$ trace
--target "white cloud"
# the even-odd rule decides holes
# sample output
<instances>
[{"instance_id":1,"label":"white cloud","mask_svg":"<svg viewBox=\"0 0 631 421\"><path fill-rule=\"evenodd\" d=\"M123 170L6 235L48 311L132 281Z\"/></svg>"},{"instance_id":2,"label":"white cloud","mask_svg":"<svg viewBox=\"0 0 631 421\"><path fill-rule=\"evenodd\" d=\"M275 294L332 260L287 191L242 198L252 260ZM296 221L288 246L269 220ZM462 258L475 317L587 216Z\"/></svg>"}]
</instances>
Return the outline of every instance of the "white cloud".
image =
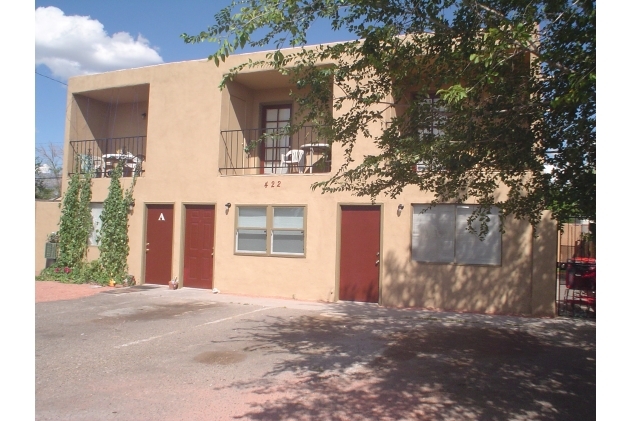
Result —
<instances>
[{"instance_id":1,"label":"white cloud","mask_svg":"<svg viewBox=\"0 0 631 421\"><path fill-rule=\"evenodd\" d=\"M95 73L120 69L137 67L162 63L163 59L158 53L156 48L151 46L148 40L139 34L135 40L128 32L119 32L109 36L100 22L87 16L66 16L61 9L52 7L38 7L35 12L35 65L46 65L56 77L64 79L75 75Z\"/></svg>"}]
</instances>

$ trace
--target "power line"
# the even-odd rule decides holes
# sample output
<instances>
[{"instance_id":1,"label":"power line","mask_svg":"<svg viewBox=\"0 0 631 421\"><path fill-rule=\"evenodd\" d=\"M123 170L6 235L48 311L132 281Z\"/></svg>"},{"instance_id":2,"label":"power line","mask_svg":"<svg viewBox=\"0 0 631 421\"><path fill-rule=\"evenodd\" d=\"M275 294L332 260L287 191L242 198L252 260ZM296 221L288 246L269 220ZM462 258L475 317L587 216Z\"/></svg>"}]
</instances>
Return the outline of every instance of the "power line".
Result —
<instances>
[{"instance_id":1,"label":"power line","mask_svg":"<svg viewBox=\"0 0 631 421\"><path fill-rule=\"evenodd\" d=\"M35 71L36 74L44 77L57 82L63 85L67 86L67 84L58 80L55 79L42 74Z\"/></svg>"}]
</instances>

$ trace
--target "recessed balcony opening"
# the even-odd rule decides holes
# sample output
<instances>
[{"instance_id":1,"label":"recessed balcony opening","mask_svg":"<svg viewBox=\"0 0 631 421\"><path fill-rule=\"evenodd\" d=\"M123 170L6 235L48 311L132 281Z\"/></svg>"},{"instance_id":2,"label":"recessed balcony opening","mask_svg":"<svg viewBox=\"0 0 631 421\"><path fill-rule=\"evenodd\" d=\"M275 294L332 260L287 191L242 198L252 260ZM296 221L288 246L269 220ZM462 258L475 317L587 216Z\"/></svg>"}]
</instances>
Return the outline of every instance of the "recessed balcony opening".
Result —
<instances>
[{"instance_id":1,"label":"recessed balcony opening","mask_svg":"<svg viewBox=\"0 0 631 421\"><path fill-rule=\"evenodd\" d=\"M294 126L303 118L294 97L301 94L289 77L274 71L260 71L256 72L241 73L228 83L222 95L222 108L219 157L219 171L221 175L293 174L331 173L331 144L325 136L323 126L313 125Z\"/></svg>"},{"instance_id":2,"label":"recessed balcony opening","mask_svg":"<svg viewBox=\"0 0 631 421\"><path fill-rule=\"evenodd\" d=\"M123 177L144 176L147 154L147 126L149 118L149 84L136 85L75 93L73 97L70 127L70 145L67 166L69 175L77 173L82 174L90 173L95 178L109 177L116 164L123 165Z\"/></svg>"}]
</instances>

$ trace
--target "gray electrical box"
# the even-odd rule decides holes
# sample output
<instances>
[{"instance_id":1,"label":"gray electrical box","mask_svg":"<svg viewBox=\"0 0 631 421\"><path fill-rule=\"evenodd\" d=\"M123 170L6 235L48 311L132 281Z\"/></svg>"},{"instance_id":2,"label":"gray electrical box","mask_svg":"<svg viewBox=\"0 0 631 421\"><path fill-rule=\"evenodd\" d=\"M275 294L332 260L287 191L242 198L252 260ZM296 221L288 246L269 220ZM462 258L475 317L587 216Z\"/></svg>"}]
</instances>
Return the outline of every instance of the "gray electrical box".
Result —
<instances>
[{"instance_id":1,"label":"gray electrical box","mask_svg":"<svg viewBox=\"0 0 631 421\"><path fill-rule=\"evenodd\" d=\"M48 259L57 259L58 253L58 243L51 243L47 242L45 245L45 258Z\"/></svg>"}]
</instances>

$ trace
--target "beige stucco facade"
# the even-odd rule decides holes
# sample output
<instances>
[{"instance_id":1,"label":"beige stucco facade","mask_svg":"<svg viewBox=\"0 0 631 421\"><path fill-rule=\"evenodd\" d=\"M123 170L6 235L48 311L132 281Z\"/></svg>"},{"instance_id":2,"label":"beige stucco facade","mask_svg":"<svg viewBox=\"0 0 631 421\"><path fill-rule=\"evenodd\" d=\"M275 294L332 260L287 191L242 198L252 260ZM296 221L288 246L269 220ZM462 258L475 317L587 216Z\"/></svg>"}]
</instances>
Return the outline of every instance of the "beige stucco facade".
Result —
<instances>
[{"instance_id":1,"label":"beige stucco facade","mask_svg":"<svg viewBox=\"0 0 631 421\"><path fill-rule=\"evenodd\" d=\"M186 206L191 205L215 205L215 214L212 265L212 286L226 293L326 301L338 301L340 284L340 226L342 205L371 204L369 198L359 198L347 193L322 194L310 186L315 182L326 180L341 165L343 152L339 145L333 144L330 151L330 172L319 173L302 167L299 173L261 173L262 155L253 158L242 151L227 153L226 132L240 133L245 138L235 143L240 149L247 141L248 130L261 131L264 107L292 103L292 116L299 112L289 94L292 87L287 79L270 71L250 71L239 76L222 91L218 87L223 73L233 64L265 55L260 53L233 56L220 68L205 60L176 63L70 78L68 86L64 168L72 168L79 141L89 141L89 153L106 156L101 139L139 138L135 147L142 149L142 170L134 189L135 205L129 219L129 271L139 282L146 282L147 205L156 204L173 205L173 235L170 279L177 276L187 286L184 274L185 258ZM471 265L423 263L412 260L411 245L413 204L430 203L432 196L409 187L395 200L379 197L374 205L380 206L379 303L386 306L435 308L448 310L554 316L556 227L546 212L535 239L528 223L508 218L501 242L501 265ZM266 256L235 253L237 208L249 205L291 205L304 207L304 254L299 256ZM46 233L57 229L59 210L36 201L36 250L42 251ZM106 199L110 178L100 176L93 179L92 201L98 203ZM355 152L358 157L373 151L374 145L359 138ZM36 251L36 272L44 268L43 252ZM132 177L122 177L123 188L130 186ZM98 257L98 249L91 246L90 258ZM67 186L69 171L64 171L63 185ZM382 130L377 124L369 130Z\"/></svg>"},{"instance_id":2,"label":"beige stucco facade","mask_svg":"<svg viewBox=\"0 0 631 421\"><path fill-rule=\"evenodd\" d=\"M38 274L46 267L47 261L45 257L45 246L49 234L58 231L58 225L61 213L60 206L60 201L56 200L51 201L47 200L35 200L35 220L36 224L35 239L35 273Z\"/></svg>"}]
</instances>

